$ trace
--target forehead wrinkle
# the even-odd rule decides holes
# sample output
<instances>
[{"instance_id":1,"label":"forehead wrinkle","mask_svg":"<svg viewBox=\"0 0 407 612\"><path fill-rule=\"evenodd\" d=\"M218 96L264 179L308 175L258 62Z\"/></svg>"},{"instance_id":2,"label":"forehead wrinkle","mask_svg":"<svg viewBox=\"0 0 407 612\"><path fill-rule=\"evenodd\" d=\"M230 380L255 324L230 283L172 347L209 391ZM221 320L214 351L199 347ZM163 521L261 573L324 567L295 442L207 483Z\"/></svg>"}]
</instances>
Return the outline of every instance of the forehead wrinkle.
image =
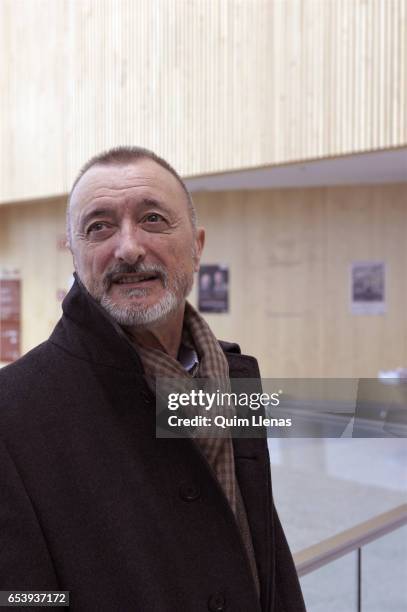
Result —
<instances>
[{"instance_id":1,"label":"forehead wrinkle","mask_svg":"<svg viewBox=\"0 0 407 612\"><path fill-rule=\"evenodd\" d=\"M141 198L137 193L133 194L129 193L126 199L139 199L151 203L164 204L166 198L172 199L172 196L165 190L159 187L158 189L159 193L158 196L154 194L150 196L148 195ZM116 192L133 190L148 189L152 186L158 188L153 183L149 184L143 184L120 187L110 187L102 186L98 188L108 191L106 192L116 191ZM83 206L83 209L97 200L116 196L110 193L93 194ZM87 200L86 195L87 195L85 191L85 200ZM165 197L162 197L164 193Z\"/></svg>"},{"instance_id":2,"label":"forehead wrinkle","mask_svg":"<svg viewBox=\"0 0 407 612\"><path fill-rule=\"evenodd\" d=\"M142 187L148 187L152 184L154 184L152 179L151 179L145 183L122 185L124 186L118 186L108 185L100 186L99 189L105 189L111 191L121 191L131 189L136 189Z\"/></svg>"},{"instance_id":3,"label":"forehead wrinkle","mask_svg":"<svg viewBox=\"0 0 407 612\"><path fill-rule=\"evenodd\" d=\"M78 198L77 193L79 190L79 200L81 191L85 191L85 196L87 196L89 191L96 190L96 194L91 196L92 200L103 197L109 197L109 193L103 193L96 195L98 191L115 192L147 187L156 186L154 182L154 177L148 178L144 177L145 183L134 184L133 180L139 178L133 176L127 185L115 186L109 182L109 177L106 178L106 184L93 185L92 176L88 177L85 174L83 179L78 182L71 195L71 201ZM85 182L85 177L88 180Z\"/></svg>"}]
</instances>

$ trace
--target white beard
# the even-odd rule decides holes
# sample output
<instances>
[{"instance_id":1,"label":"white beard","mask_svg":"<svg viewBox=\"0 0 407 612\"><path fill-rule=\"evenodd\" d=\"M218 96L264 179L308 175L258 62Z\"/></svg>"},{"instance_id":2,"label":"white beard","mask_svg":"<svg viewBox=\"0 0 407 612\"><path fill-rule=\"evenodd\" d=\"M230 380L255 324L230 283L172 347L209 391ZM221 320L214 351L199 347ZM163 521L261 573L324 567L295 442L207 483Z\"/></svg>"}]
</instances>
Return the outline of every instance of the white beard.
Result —
<instances>
[{"instance_id":1,"label":"white beard","mask_svg":"<svg viewBox=\"0 0 407 612\"><path fill-rule=\"evenodd\" d=\"M178 298L174 292L167 290L164 296L155 304L144 308L130 304L126 306L119 306L108 296L105 293L100 300L101 305L116 322L123 326L138 327L145 327L156 323L168 317L182 302L185 296L182 299ZM146 291L142 289L134 289L128 292L129 297L132 295L145 295Z\"/></svg>"},{"instance_id":2,"label":"white beard","mask_svg":"<svg viewBox=\"0 0 407 612\"><path fill-rule=\"evenodd\" d=\"M109 295L110 281L106 278L102 285L90 283L87 287L89 292L114 320L122 326L137 327L147 327L164 320L181 306L192 289L193 281L193 274L181 273L176 273L170 285L167 271L160 265L150 265L140 264L132 271L146 273L156 273L161 277L165 292L162 298L150 306L143 306L131 300L132 296L141 297L148 295L148 289L139 288L126 289L124 284L122 288L122 296L129 298L129 303L125 305L118 305ZM118 266L114 273L127 273Z\"/></svg>"}]
</instances>

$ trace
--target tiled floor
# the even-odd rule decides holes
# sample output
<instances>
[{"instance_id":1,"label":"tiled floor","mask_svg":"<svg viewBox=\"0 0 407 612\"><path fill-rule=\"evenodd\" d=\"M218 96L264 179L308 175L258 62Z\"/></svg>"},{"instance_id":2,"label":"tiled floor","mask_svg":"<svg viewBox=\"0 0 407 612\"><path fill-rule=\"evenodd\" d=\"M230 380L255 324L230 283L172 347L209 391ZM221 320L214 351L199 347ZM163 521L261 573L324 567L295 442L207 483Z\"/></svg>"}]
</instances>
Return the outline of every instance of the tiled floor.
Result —
<instances>
[{"instance_id":1,"label":"tiled floor","mask_svg":"<svg viewBox=\"0 0 407 612\"><path fill-rule=\"evenodd\" d=\"M345 438L341 439L269 439L275 502L292 551L296 552L376 515L407 502L407 440L394 438L368 439ZM405 612L407 608L407 527L367 546L362 552L362 564L363 586L362 592L363 612ZM308 612L356 612L356 554L351 554L320 570L301 579Z\"/></svg>"}]
</instances>

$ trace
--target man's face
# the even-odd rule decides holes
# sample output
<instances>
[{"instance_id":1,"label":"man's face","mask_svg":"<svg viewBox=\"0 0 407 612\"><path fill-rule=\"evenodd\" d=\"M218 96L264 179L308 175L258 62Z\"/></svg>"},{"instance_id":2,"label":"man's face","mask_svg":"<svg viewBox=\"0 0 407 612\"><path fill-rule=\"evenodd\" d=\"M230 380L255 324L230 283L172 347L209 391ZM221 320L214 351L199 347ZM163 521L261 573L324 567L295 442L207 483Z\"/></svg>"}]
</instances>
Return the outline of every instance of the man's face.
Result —
<instances>
[{"instance_id":1,"label":"man's face","mask_svg":"<svg viewBox=\"0 0 407 612\"><path fill-rule=\"evenodd\" d=\"M204 230L198 229L194 232L190 220L186 194L177 180L169 171L150 159L143 159L124 164L96 165L90 168L79 181L71 195L71 247L75 268L79 277L92 296L122 325L137 326L148 326L164 320L171 314L183 308L185 298L191 289L193 281L193 272L197 270L204 240Z\"/></svg>"}]
</instances>

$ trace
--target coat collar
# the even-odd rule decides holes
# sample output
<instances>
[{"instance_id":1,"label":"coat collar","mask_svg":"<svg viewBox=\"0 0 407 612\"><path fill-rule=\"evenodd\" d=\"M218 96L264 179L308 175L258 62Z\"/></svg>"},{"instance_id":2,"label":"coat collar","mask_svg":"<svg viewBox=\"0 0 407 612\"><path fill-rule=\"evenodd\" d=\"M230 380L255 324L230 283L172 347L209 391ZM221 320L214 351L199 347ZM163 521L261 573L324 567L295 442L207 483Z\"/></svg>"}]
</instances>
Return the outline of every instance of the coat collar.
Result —
<instances>
[{"instance_id":1,"label":"coat collar","mask_svg":"<svg viewBox=\"0 0 407 612\"><path fill-rule=\"evenodd\" d=\"M75 281L71 289L65 298L62 304L63 315L50 337L50 341L78 358L97 364L118 369L133 369L136 365L139 370L143 371L140 359L134 347L122 329L96 301L89 293L75 274Z\"/></svg>"}]
</instances>

